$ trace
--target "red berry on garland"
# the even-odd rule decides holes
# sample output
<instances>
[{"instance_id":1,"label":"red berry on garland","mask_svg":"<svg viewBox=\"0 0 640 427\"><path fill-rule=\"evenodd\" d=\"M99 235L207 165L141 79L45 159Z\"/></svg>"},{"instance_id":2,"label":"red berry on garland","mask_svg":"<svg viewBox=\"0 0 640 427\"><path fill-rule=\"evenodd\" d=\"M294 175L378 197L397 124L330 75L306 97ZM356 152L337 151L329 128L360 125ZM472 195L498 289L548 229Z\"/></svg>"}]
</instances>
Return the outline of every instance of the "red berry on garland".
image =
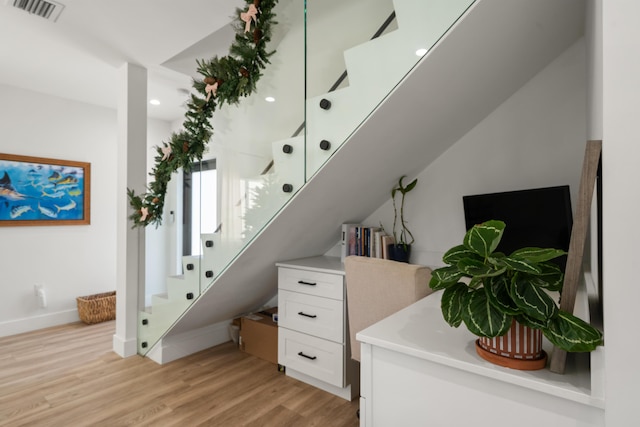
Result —
<instances>
[{"instance_id":1,"label":"red berry on garland","mask_svg":"<svg viewBox=\"0 0 640 427\"><path fill-rule=\"evenodd\" d=\"M260 0L254 0L253 3L256 8L258 8L260 3Z\"/></svg>"},{"instance_id":2,"label":"red berry on garland","mask_svg":"<svg viewBox=\"0 0 640 427\"><path fill-rule=\"evenodd\" d=\"M189 151L189 146L188 142L184 141L186 142L183 142L183 152L186 153Z\"/></svg>"},{"instance_id":3,"label":"red berry on garland","mask_svg":"<svg viewBox=\"0 0 640 427\"><path fill-rule=\"evenodd\" d=\"M212 85L216 83L216 79L212 77L205 77L204 79L204 83L208 85Z\"/></svg>"},{"instance_id":4,"label":"red berry on garland","mask_svg":"<svg viewBox=\"0 0 640 427\"><path fill-rule=\"evenodd\" d=\"M249 77L249 72L245 67L241 67L239 71L242 76L245 77Z\"/></svg>"}]
</instances>

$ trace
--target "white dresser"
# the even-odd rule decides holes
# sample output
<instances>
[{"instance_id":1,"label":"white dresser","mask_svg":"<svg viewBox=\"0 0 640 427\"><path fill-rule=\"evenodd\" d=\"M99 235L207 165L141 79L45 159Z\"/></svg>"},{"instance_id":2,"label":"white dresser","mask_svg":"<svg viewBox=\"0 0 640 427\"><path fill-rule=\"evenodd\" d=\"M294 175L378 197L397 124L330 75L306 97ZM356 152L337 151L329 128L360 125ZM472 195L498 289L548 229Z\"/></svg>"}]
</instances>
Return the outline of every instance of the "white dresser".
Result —
<instances>
[{"instance_id":1,"label":"white dresser","mask_svg":"<svg viewBox=\"0 0 640 427\"><path fill-rule=\"evenodd\" d=\"M286 367L286 375L307 383L350 401L359 394L359 381L357 363L351 360L349 350L346 312L346 293L344 279L344 267L339 257L320 256L276 263L278 270L278 363Z\"/></svg>"}]
</instances>

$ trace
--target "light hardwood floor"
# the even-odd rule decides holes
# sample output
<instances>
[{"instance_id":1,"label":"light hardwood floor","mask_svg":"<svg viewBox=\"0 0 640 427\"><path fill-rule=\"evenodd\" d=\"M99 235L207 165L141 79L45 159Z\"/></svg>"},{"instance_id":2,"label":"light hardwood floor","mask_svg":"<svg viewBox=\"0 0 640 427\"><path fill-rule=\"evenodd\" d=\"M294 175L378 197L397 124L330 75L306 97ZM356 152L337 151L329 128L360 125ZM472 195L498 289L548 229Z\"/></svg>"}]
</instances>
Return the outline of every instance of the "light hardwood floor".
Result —
<instances>
[{"instance_id":1,"label":"light hardwood floor","mask_svg":"<svg viewBox=\"0 0 640 427\"><path fill-rule=\"evenodd\" d=\"M89 326L79 323L8 337L0 338L0 426L183 426L278 426L357 426L357 400L349 402L288 377L278 371L275 365L241 352L230 342L165 365L138 356L122 359L111 351L114 321Z\"/></svg>"}]
</instances>

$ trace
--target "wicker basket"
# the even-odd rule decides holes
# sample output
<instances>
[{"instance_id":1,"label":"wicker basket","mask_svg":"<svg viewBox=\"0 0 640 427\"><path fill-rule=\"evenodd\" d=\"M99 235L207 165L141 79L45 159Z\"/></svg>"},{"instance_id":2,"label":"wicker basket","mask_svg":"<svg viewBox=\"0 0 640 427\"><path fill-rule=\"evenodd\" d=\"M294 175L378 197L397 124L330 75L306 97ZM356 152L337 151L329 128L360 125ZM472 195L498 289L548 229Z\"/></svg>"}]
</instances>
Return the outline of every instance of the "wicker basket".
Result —
<instances>
[{"instance_id":1,"label":"wicker basket","mask_svg":"<svg viewBox=\"0 0 640 427\"><path fill-rule=\"evenodd\" d=\"M82 321L87 324L93 324L115 319L116 295L116 291L109 292L76 298L79 316Z\"/></svg>"}]
</instances>

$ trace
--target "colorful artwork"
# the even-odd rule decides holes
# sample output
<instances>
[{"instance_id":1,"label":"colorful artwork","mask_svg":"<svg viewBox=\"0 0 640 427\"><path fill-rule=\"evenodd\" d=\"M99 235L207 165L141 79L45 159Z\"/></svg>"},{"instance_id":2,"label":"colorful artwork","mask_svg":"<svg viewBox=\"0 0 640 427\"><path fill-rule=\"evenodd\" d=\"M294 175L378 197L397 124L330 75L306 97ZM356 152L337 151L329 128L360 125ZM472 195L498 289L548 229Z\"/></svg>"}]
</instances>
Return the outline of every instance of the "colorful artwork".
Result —
<instances>
[{"instance_id":1,"label":"colorful artwork","mask_svg":"<svg viewBox=\"0 0 640 427\"><path fill-rule=\"evenodd\" d=\"M0 226L27 225L69 225L90 223L89 207L90 183L90 163L11 155L0 153Z\"/></svg>"}]
</instances>

